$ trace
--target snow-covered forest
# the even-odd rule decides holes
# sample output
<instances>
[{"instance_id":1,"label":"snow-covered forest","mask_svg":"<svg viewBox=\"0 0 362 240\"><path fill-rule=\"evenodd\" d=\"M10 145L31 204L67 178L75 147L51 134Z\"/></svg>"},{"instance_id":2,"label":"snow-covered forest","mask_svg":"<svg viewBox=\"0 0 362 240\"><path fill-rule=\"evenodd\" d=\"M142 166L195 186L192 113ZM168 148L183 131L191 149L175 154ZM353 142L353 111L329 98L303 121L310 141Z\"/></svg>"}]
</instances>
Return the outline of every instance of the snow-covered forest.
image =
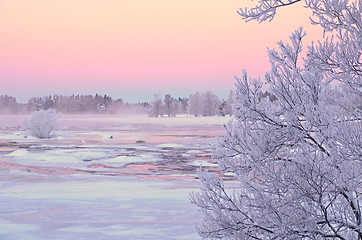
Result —
<instances>
[{"instance_id":1,"label":"snow-covered forest","mask_svg":"<svg viewBox=\"0 0 362 240\"><path fill-rule=\"evenodd\" d=\"M163 96L155 93L153 101L149 102L131 103L126 102L121 99L112 100L112 97L105 95L76 95L68 96L58 95L39 97L31 97L26 104L17 103L16 98L11 96L3 95L0 96L0 114L22 114L31 113L35 111L52 109L64 114L147 114L152 117L173 117L179 114L188 114L195 117L202 116L221 116L232 115L233 93L231 90L227 99L221 99L211 91L203 93L196 92L188 97L183 98L179 97L175 98L169 94ZM268 93L260 94L260 98L266 98Z\"/></svg>"}]
</instances>

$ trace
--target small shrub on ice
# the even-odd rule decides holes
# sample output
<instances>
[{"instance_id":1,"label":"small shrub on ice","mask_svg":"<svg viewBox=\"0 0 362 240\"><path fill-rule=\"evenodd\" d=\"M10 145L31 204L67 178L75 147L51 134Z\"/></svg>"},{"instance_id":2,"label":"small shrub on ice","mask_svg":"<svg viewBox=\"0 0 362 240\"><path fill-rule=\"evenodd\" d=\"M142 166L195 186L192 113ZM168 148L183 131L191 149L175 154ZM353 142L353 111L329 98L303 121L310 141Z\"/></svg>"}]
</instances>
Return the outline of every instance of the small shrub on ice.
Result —
<instances>
[{"instance_id":1,"label":"small shrub on ice","mask_svg":"<svg viewBox=\"0 0 362 240\"><path fill-rule=\"evenodd\" d=\"M58 112L57 114L55 110L41 110L32 113L30 118L24 120L23 127L30 135L39 138L43 138L48 139L53 137L54 136L54 132L55 130L59 130L60 128L59 121L60 115Z\"/></svg>"}]
</instances>

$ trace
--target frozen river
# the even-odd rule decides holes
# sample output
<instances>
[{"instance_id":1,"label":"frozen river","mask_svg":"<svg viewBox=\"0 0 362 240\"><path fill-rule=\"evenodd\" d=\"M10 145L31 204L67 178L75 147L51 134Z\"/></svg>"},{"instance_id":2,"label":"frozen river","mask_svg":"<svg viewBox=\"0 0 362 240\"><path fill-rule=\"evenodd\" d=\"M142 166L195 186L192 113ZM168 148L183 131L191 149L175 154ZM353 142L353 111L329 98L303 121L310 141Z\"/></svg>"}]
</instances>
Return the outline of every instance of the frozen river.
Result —
<instances>
[{"instance_id":1,"label":"frozen river","mask_svg":"<svg viewBox=\"0 0 362 240\"><path fill-rule=\"evenodd\" d=\"M210 159L211 151L217 141L216 137L223 134L222 124L229 119L223 117L207 118L164 118L97 116L63 116L60 123L62 128L53 139L41 140L25 136L20 126L24 116L0 116L0 238L5 240L34 239L157 239L200 239L195 230L195 222L198 215L197 208L189 203L189 192L198 191L200 186L196 172L201 164L211 170L216 169L216 164Z\"/></svg>"}]
</instances>

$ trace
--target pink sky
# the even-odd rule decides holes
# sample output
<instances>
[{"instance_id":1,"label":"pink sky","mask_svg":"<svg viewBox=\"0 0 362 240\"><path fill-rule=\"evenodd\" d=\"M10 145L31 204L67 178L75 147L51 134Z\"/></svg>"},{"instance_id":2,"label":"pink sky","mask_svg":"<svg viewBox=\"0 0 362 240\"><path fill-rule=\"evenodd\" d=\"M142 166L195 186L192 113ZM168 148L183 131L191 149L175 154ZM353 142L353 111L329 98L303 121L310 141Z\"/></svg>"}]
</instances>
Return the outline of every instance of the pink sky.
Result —
<instances>
[{"instance_id":1,"label":"pink sky","mask_svg":"<svg viewBox=\"0 0 362 240\"><path fill-rule=\"evenodd\" d=\"M210 90L225 98L234 85L234 75L241 75L241 69L247 69L250 76L256 77L261 76L270 68L266 52L267 47L274 48L279 40L288 40L289 34L302 25L309 33L307 41L320 38L321 32L319 28L309 24L310 11L301 4L280 10L273 22L260 24L253 22L245 23L236 12L244 4L242 0L184 0L180 1L160 0L53 0L0 0L0 93L14 96L22 103L32 96L42 96L50 94L105 94L132 102L152 100L154 93L170 93L175 97L188 95L197 91Z\"/></svg>"}]
</instances>

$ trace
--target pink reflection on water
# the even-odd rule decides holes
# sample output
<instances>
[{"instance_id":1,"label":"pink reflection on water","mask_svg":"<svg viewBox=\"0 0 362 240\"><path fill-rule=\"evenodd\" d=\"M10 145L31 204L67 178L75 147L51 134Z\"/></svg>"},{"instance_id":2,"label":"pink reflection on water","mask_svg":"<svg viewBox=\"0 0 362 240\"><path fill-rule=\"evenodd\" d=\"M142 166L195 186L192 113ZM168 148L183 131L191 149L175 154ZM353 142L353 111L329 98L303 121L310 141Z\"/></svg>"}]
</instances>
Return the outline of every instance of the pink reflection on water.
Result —
<instances>
[{"instance_id":1,"label":"pink reflection on water","mask_svg":"<svg viewBox=\"0 0 362 240\"><path fill-rule=\"evenodd\" d=\"M12 152L16 150L16 149L8 147L0 147L0 152Z\"/></svg>"},{"instance_id":2,"label":"pink reflection on water","mask_svg":"<svg viewBox=\"0 0 362 240\"><path fill-rule=\"evenodd\" d=\"M6 162L0 162L0 167L3 168L12 169L16 169L32 173L45 174L57 174L61 175L68 174L66 175L73 174L86 173L87 171L80 170L76 169L69 169L65 168L49 167L30 166L20 165L10 164Z\"/></svg>"},{"instance_id":3,"label":"pink reflection on water","mask_svg":"<svg viewBox=\"0 0 362 240\"><path fill-rule=\"evenodd\" d=\"M115 176L133 176L146 179L173 180L188 180L195 179L195 176L189 176L193 173L188 173L184 174L178 171L163 171L157 166L149 164L131 164L124 167L108 167L104 165L100 164L93 164L89 166L91 168L95 170L86 170L66 168L54 167L29 166L23 165L12 164L5 162L0 162L0 168L5 169L15 169L31 173L43 174L48 175L62 175L85 174L95 174ZM98 172L97 169L102 169Z\"/></svg>"},{"instance_id":4,"label":"pink reflection on water","mask_svg":"<svg viewBox=\"0 0 362 240\"><path fill-rule=\"evenodd\" d=\"M212 141L223 132L221 125L195 124L162 124L163 118L161 121L147 118L143 119L139 122L135 122L125 119L109 116L74 116L64 116L61 120L61 124L63 128L58 134L59 138L50 139L45 141L43 140L32 139L0 140L0 152L11 152L21 148L26 149L39 146L45 143L49 149L66 147L65 148L88 147L85 145L93 145L99 148L105 145L110 146L115 146L126 145L127 152L125 156L137 156L147 151L148 153L160 156L160 161L156 162L140 163L127 164L123 166L107 166L107 162L83 162L81 167L79 166L69 165L64 167L54 166L30 166L24 161L17 162L14 164L6 159L0 159L0 167L3 169L17 169L25 172L42 174L47 175L63 175L86 174L120 176L132 176L149 179L175 180L176 179L195 179L198 167L187 165L196 159L185 159L188 150L196 150L199 145L205 144L198 154L191 157L199 160L201 159L207 161L211 158L210 152L205 152L204 146L209 146ZM5 121L5 127L11 122L16 126L20 123L24 116ZM14 133L14 128L2 128L0 123L1 134L8 131ZM167 147L167 144L181 144L178 148ZM157 146L159 144L165 144L165 147ZM42 150L43 146L38 149ZM177 118L169 121L177 120ZM187 158L191 158L190 154Z\"/></svg>"}]
</instances>

